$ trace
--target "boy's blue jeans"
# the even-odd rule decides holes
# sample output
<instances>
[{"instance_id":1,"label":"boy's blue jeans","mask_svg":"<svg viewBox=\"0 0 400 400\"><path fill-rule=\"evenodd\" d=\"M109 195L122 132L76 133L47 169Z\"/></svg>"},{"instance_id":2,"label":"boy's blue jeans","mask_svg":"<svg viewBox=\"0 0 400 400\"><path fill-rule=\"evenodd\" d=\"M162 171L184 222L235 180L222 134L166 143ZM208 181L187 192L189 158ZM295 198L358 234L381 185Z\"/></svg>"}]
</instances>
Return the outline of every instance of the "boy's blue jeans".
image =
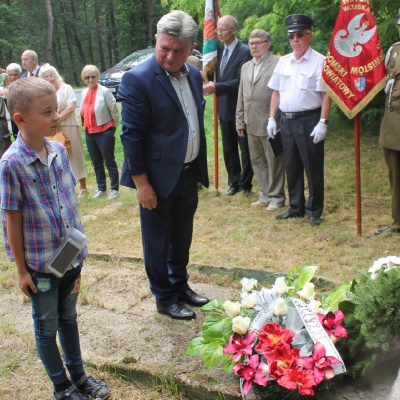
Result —
<instances>
[{"instance_id":1,"label":"boy's blue jeans","mask_svg":"<svg viewBox=\"0 0 400 400\"><path fill-rule=\"evenodd\" d=\"M38 292L32 295L32 312L37 350L47 373L54 385L68 380L56 340L57 331L63 353L66 366L70 374L81 374L84 370L80 347L76 306L80 286L81 266L71 269L60 279L49 273L40 273L28 268Z\"/></svg>"}]
</instances>

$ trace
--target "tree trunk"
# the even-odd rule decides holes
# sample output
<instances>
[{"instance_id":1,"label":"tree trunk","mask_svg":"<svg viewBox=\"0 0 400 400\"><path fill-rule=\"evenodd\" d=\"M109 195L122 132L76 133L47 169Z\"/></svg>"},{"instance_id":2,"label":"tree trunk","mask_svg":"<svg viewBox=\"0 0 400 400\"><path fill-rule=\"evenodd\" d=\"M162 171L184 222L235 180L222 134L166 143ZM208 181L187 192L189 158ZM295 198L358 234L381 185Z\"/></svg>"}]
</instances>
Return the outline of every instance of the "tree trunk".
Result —
<instances>
[{"instance_id":1,"label":"tree trunk","mask_svg":"<svg viewBox=\"0 0 400 400\"><path fill-rule=\"evenodd\" d=\"M147 42L147 46L152 46L153 34L153 21L154 17L153 6L153 0L148 0L148 23Z\"/></svg>"},{"instance_id":2,"label":"tree trunk","mask_svg":"<svg viewBox=\"0 0 400 400\"><path fill-rule=\"evenodd\" d=\"M89 30L87 41L88 41L88 45L89 59L91 64L94 64L94 56L93 49L91 32ZM86 1L83 3L84 7L85 21L88 26L89 26L89 24L87 12Z\"/></svg>"},{"instance_id":3,"label":"tree trunk","mask_svg":"<svg viewBox=\"0 0 400 400\"><path fill-rule=\"evenodd\" d=\"M76 86L79 86L81 82L80 81L77 74L74 61L74 57L72 45L72 38L70 32L70 28L67 23L66 19L64 17L63 21L65 36L65 38L69 55L73 68L73 76L74 82ZM61 12L63 15L65 12L64 6L62 2L60 2L60 6Z\"/></svg>"},{"instance_id":4,"label":"tree trunk","mask_svg":"<svg viewBox=\"0 0 400 400\"><path fill-rule=\"evenodd\" d=\"M95 8L95 14L96 26L97 36L99 51L100 63L101 67L101 71L103 71L106 69L105 64L104 52L102 40L99 10L98 2L99 1L95 0L94 4Z\"/></svg>"},{"instance_id":5,"label":"tree trunk","mask_svg":"<svg viewBox=\"0 0 400 400\"><path fill-rule=\"evenodd\" d=\"M110 25L110 30L112 43L112 47L114 55L114 62L113 64L118 62L120 61L120 57L118 45L118 41L117 34L115 18L114 13L114 2L113 0L109 0L109 5Z\"/></svg>"},{"instance_id":6,"label":"tree trunk","mask_svg":"<svg viewBox=\"0 0 400 400\"><path fill-rule=\"evenodd\" d=\"M53 33L53 18L51 0L45 0L47 17L48 24L47 35L46 56L46 60L48 63L52 63L52 53Z\"/></svg>"},{"instance_id":7,"label":"tree trunk","mask_svg":"<svg viewBox=\"0 0 400 400\"><path fill-rule=\"evenodd\" d=\"M87 64L85 54L83 50L83 48L77 29L75 29L77 28L73 29L73 35L74 39L78 52L80 60L80 62L83 66ZM79 20L76 10L75 2L76 1L72 0L70 1L71 7L71 9L74 19L75 22Z\"/></svg>"}]
</instances>

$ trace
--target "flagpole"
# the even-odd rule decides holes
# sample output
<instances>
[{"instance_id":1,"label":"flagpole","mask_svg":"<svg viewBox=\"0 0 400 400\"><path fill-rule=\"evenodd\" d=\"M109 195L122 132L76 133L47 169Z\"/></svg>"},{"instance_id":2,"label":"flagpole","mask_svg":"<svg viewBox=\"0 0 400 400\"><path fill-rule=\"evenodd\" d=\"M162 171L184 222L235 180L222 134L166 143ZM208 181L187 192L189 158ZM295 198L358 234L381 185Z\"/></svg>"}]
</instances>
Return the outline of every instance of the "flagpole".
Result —
<instances>
[{"instance_id":1,"label":"flagpole","mask_svg":"<svg viewBox=\"0 0 400 400\"><path fill-rule=\"evenodd\" d=\"M354 121L355 137L354 135L355 147L355 152L356 174L356 193L357 215L357 233L360 237L362 235L362 231L361 208L361 184L360 161L360 145L359 124L360 126L358 113L355 117Z\"/></svg>"},{"instance_id":2,"label":"flagpole","mask_svg":"<svg viewBox=\"0 0 400 400\"><path fill-rule=\"evenodd\" d=\"M215 169L214 176L214 185L216 190L220 189L219 188L219 173L218 154L219 154L218 147L218 142L219 144L218 137L218 106L217 97L215 93L214 94L214 165ZM214 71L214 76L215 76L215 72ZM214 78L214 83L215 81L215 77Z\"/></svg>"}]
</instances>

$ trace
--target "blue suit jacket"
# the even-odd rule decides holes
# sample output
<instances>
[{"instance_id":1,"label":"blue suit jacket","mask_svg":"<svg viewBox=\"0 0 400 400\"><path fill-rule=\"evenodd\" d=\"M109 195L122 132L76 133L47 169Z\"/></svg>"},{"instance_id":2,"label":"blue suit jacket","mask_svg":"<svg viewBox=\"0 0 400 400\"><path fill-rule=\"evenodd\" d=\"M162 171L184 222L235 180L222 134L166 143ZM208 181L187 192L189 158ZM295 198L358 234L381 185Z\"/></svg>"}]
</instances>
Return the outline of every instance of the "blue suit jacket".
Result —
<instances>
[{"instance_id":1,"label":"blue suit jacket","mask_svg":"<svg viewBox=\"0 0 400 400\"><path fill-rule=\"evenodd\" d=\"M118 95L122 102L122 127L121 140L123 145L125 157L121 174L121 185L135 188L132 176L146 173L149 181L158 196L163 197L168 197L175 187L182 172L187 148L188 132L188 125L186 117L179 100L167 74L159 65L154 54L150 59L140 64L123 75ZM200 150L195 164L197 180L207 188L209 184L207 166L206 141L204 127L203 112L205 103L202 93L202 78L197 68L187 65L189 69L188 80L197 105L197 109L200 131Z\"/></svg>"},{"instance_id":2,"label":"blue suit jacket","mask_svg":"<svg viewBox=\"0 0 400 400\"><path fill-rule=\"evenodd\" d=\"M223 121L236 121L236 109L241 71L243 65L252 58L248 46L239 41L233 51L224 70L222 80L219 75L219 74L224 48L222 45L218 50L217 79L215 83L215 87L218 103L218 110L219 118Z\"/></svg>"}]
</instances>

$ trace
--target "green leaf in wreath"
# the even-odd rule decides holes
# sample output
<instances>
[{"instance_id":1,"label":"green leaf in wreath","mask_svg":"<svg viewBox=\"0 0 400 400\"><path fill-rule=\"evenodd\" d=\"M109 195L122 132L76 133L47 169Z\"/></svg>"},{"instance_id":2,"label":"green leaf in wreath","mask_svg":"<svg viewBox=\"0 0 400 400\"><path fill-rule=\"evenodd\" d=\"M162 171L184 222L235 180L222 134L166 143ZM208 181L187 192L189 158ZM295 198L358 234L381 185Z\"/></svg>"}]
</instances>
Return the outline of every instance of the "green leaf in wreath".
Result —
<instances>
[{"instance_id":1,"label":"green leaf in wreath","mask_svg":"<svg viewBox=\"0 0 400 400\"><path fill-rule=\"evenodd\" d=\"M203 323L202 328L202 333L205 335L212 335L212 332L222 332L225 324L232 324L232 318L230 317L226 317L220 314L211 314L206 317L206 318Z\"/></svg>"},{"instance_id":2,"label":"green leaf in wreath","mask_svg":"<svg viewBox=\"0 0 400 400\"><path fill-rule=\"evenodd\" d=\"M332 311L336 311L340 302L344 300L344 294L350 290L351 284L349 283L348 283L340 285L335 292L333 292L328 296L326 298L324 302L326 307L329 307Z\"/></svg>"},{"instance_id":3,"label":"green leaf in wreath","mask_svg":"<svg viewBox=\"0 0 400 400\"><path fill-rule=\"evenodd\" d=\"M190 343L188 345L185 351L185 354L191 356L198 356L202 354L205 346L208 342L206 341L204 337L197 337L193 339L192 339Z\"/></svg>"},{"instance_id":4,"label":"green leaf in wreath","mask_svg":"<svg viewBox=\"0 0 400 400\"><path fill-rule=\"evenodd\" d=\"M215 299L213 300L212 300L200 308L201 311L204 312L223 312L224 310L222 304L222 303Z\"/></svg>"},{"instance_id":5,"label":"green leaf in wreath","mask_svg":"<svg viewBox=\"0 0 400 400\"><path fill-rule=\"evenodd\" d=\"M207 370L211 369L217 366L220 362L224 354L223 351L223 346L219 344L215 343L207 343L203 348L203 350L202 355L204 364Z\"/></svg>"},{"instance_id":6,"label":"green leaf in wreath","mask_svg":"<svg viewBox=\"0 0 400 400\"><path fill-rule=\"evenodd\" d=\"M314 266L309 266L301 269L297 281L295 285L296 291L300 291L304 286L306 283L310 282L314 275L318 267Z\"/></svg>"},{"instance_id":7,"label":"green leaf in wreath","mask_svg":"<svg viewBox=\"0 0 400 400\"><path fill-rule=\"evenodd\" d=\"M223 369L226 374L231 374L234 367L238 363L233 362L231 354L223 354L222 360L221 363Z\"/></svg>"}]
</instances>

